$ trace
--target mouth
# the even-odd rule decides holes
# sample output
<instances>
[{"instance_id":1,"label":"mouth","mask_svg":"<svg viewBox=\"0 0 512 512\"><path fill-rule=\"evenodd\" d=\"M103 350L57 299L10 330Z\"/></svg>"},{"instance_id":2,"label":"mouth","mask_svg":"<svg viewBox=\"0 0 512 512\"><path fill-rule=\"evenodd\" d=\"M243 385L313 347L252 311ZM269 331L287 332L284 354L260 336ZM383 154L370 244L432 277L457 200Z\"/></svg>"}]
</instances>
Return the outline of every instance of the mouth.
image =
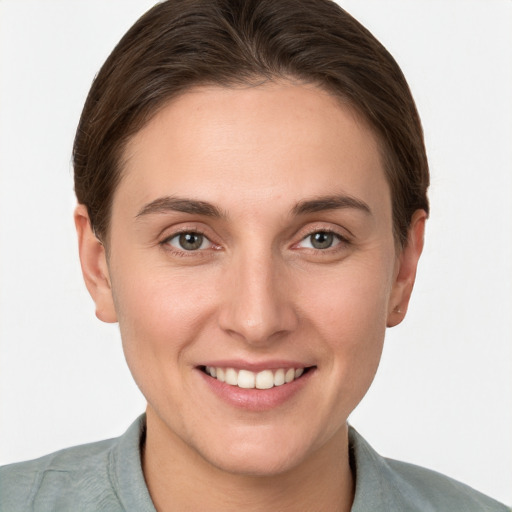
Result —
<instances>
[{"instance_id":1,"label":"mouth","mask_svg":"<svg viewBox=\"0 0 512 512\"><path fill-rule=\"evenodd\" d=\"M202 366L199 369L212 378L220 382L243 389L255 389L264 390L282 386L293 382L299 379L315 367L280 368L276 369L265 369L255 372L245 369L238 369L231 367Z\"/></svg>"}]
</instances>

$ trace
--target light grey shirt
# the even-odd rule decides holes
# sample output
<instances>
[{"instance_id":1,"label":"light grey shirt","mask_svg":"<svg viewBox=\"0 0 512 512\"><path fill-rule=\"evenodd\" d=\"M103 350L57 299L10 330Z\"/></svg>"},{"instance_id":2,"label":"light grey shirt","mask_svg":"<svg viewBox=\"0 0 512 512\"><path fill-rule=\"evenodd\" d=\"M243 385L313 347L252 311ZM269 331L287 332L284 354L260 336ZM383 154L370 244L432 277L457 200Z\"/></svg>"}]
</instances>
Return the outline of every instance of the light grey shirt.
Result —
<instances>
[{"instance_id":1,"label":"light grey shirt","mask_svg":"<svg viewBox=\"0 0 512 512\"><path fill-rule=\"evenodd\" d=\"M32 461L13 464L0 468L0 512L71 512L122 512L156 512L143 477L141 465L140 448L145 436L145 416L141 415L130 427L125 434L118 438L66 449ZM393 512L433 511L459 512L508 512L508 508L463 484L435 472L416 466L384 458L377 454L352 427L349 434L353 469L356 476L356 491L352 512L388 511Z\"/></svg>"}]
</instances>

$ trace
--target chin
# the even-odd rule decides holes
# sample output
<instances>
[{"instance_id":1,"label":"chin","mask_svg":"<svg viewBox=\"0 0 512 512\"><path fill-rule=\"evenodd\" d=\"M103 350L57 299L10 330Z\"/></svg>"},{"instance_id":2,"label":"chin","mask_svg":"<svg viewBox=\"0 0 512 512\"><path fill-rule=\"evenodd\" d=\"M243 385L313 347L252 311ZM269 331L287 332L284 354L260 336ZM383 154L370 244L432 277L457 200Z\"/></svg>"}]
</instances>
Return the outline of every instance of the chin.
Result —
<instances>
[{"instance_id":1,"label":"chin","mask_svg":"<svg viewBox=\"0 0 512 512\"><path fill-rule=\"evenodd\" d=\"M291 470L300 465L302 458L296 453L292 454L288 453L275 453L270 454L265 450L244 450L242 446L237 448L236 453L229 452L225 454L212 457L209 462L218 469L225 472L242 476L253 477L270 477L283 474Z\"/></svg>"},{"instance_id":2,"label":"chin","mask_svg":"<svg viewBox=\"0 0 512 512\"><path fill-rule=\"evenodd\" d=\"M223 439L219 439L203 449L198 450L204 459L218 469L233 474L261 477L280 475L290 471L304 463L315 450L314 443L310 438L302 438L286 432L279 433L275 427L268 426L262 432L258 429L247 439L247 433L241 438L232 433L228 435Z\"/></svg>"}]
</instances>

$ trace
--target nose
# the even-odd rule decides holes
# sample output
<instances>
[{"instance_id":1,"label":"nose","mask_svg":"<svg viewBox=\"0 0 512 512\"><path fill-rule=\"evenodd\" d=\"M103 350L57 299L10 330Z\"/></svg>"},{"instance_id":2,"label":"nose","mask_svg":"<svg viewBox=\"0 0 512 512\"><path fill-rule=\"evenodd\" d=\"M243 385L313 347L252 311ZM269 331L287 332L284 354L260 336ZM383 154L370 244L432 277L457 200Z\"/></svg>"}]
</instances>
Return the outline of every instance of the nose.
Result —
<instances>
[{"instance_id":1,"label":"nose","mask_svg":"<svg viewBox=\"0 0 512 512\"><path fill-rule=\"evenodd\" d=\"M284 262L280 262L278 257L273 256L270 250L249 254L241 254L233 258L225 272L223 305L219 317L219 323L221 328L232 336L243 339L247 344L262 346L269 344L295 330L298 324L298 317L293 300L294 295L289 273Z\"/></svg>"}]
</instances>

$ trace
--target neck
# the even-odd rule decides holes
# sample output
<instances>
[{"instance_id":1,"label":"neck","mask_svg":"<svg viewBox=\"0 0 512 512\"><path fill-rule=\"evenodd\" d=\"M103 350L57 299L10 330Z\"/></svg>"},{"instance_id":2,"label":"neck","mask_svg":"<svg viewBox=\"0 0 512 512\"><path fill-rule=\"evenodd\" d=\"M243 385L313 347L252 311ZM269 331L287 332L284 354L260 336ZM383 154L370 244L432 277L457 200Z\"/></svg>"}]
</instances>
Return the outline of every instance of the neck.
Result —
<instances>
[{"instance_id":1,"label":"neck","mask_svg":"<svg viewBox=\"0 0 512 512\"><path fill-rule=\"evenodd\" d=\"M257 476L227 472L212 465L167 428L162 428L162 421L148 407L146 440L142 460L144 477L157 512L168 512L176 510L238 512L242 510L253 512L276 510L283 512L315 511L322 512L350 512L354 494L354 481L349 464L348 429L337 432L328 442L296 467L285 472L268 476Z\"/></svg>"}]
</instances>

